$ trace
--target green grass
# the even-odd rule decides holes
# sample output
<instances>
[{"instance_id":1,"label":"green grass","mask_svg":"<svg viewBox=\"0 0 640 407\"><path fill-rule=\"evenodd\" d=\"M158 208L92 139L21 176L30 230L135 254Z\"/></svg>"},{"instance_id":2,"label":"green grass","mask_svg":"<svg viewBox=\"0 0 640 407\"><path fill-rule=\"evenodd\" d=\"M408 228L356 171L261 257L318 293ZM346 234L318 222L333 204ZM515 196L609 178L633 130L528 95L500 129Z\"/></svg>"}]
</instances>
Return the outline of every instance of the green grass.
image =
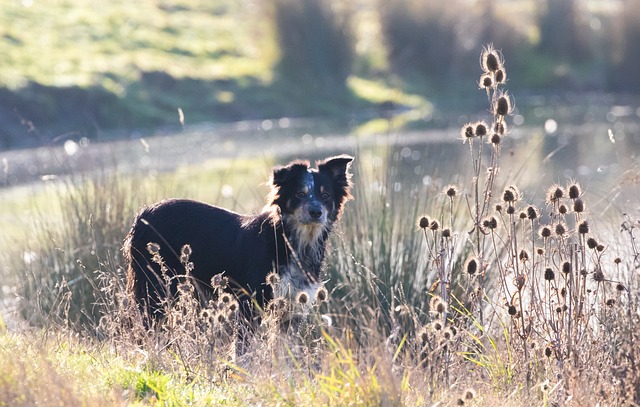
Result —
<instances>
[{"instance_id":1,"label":"green grass","mask_svg":"<svg viewBox=\"0 0 640 407\"><path fill-rule=\"evenodd\" d=\"M283 158L263 155L263 166L248 158L188 163L167 174L148 171L126 174L97 171L57 181L41 194L15 196L11 208L33 207L29 227L19 234L21 223L2 236L3 315L0 326L0 404L15 405L51 404L53 399L67 405L324 405L493 405L522 406L573 403L580 405L639 403L640 373L636 361L640 323L636 310L639 299L637 221L622 213L637 187L630 175L639 173L631 155L619 155L625 171L624 195L610 195L610 203L591 200L597 185L571 197L563 184L548 190L547 179L533 172L541 167L559 179L565 163L545 163L542 145L534 140L511 140L508 134L489 143L476 122L474 137L437 144L363 143L354 148L354 201L348 204L331 242L327 273L330 300L303 311L293 301L285 304L301 321L297 326L289 323L278 310L266 309L261 327L243 343L238 343L236 314L220 300L200 306L185 282L175 302L167 306L165 324L146 330L124 289L120 247L134 213L141 205L168 195L185 195L245 211L259 208L262 201L257 184L266 179L270 167ZM491 130L505 118L493 108L485 120ZM489 88L490 102L499 101L501 86ZM525 194L515 193L512 185L526 185ZM233 187L233 194L221 194L224 184ZM588 212L576 205L578 198L586 202ZM540 236L544 227L551 227L550 236ZM467 267L472 257L480 268ZM130 160L124 152L113 159ZM246 352L235 352L240 345L247 345ZM539 208L533 217L529 205Z\"/></svg>"}]
</instances>

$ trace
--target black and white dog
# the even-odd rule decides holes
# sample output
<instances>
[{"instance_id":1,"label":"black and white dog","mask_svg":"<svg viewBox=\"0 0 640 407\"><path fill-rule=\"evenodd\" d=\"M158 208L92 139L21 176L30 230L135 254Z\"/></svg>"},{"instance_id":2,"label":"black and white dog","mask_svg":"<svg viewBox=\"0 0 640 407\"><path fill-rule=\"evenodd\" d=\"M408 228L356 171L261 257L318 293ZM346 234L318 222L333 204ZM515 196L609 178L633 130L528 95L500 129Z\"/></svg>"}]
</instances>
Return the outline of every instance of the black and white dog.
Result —
<instances>
[{"instance_id":1,"label":"black and white dog","mask_svg":"<svg viewBox=\"0 0 640 407\"><path fill-rule=\"evenodd\" d=\"M307 161L295 161L283 167L274 167L270 182L271 189L267 204L261 213L256 215L243 215L200 202L182 199L165 200L144 209L137 216L125 240L123 250L127 264L127 287L137 301L150 315L159 310L168 293L159 266L148 249L149 244L155 244L165 265L165 273L175 276L185 274L185 267L180 258L183 246L188 244L192 250L188 260L194 265L189 274L201 292L211 291L210 283L213 276L221 274L228 278L230 290L238 297L245 317L251 317L253 300L263 308L275 296L293 297L304 290L311 301L321 284L321 275L325 254L327 239L335 222L339 219L346 201L351 198L349 168L353 158L345 154L317 162L317 169L311 169ZM275 271L281 278L275 290L265 283L266 275ZM176 294L177 278L171 278L170 290L172 295Z\"/></svg>"}]
</instances>

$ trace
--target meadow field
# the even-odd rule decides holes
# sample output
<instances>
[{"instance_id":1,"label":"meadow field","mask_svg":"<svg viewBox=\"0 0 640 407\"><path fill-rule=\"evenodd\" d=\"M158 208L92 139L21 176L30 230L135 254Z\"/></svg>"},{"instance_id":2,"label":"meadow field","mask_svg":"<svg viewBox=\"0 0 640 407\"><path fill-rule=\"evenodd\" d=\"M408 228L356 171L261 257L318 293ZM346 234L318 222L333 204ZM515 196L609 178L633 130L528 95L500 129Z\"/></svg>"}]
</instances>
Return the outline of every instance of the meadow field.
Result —
<instances>
[{"instance_id":1,"label":"meadow field","mask_svg":"<svg viewBox=\"0 0 640 407\"><path fill-rule=\"evenodd\" d=\"M398 132L391 116L380 131L344 130L290 121L247 122L223 129L186 128L179 136L143 138L106 144L84 142L30 151L26 173L14 172L17 154L3 159L4 173L21 179L2 190L0 357L0 405L345 405L382 406L465 405L547 406L636 405L640 403L640 369L638 359L639 314L638 187L640 180L634 111L631 107L608 106L602 123L587 123L571 128L551 119L542 126L519 127L514 124L513 100L497 71L504 68L500 55L484 50L480 81L469 78L469 97L487 101L486 113L460 112L460 127L426 132ZM239 325L233 299L199 305L188 283L168 309L166 321L146 330L124 287L121 245L136 212L144 205L171 196L191 197L243 212L258 211L263 204L270 167L297 158L319 159L338 152L355 155L353 195L331 243L326 276L327 297L306 308L287 300L265 310L262 326L243 343L238 342Z\"/></svg>"}]
</instances>

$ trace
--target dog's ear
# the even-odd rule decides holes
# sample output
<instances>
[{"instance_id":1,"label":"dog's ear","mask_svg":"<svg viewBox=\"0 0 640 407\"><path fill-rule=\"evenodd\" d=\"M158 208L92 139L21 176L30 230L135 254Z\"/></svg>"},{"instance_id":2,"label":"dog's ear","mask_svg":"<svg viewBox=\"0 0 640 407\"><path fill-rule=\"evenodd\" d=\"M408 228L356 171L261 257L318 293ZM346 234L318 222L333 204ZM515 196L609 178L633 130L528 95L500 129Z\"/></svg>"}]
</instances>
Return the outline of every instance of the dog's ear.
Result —
<instances>
[{"instance_id":1,"label":"dog's ear","mask_svg":"<svg viewBox=\"0 0 640 407\"><path fill-rule=\"evenodd\" d=\"M328 158L318 163L318 170L321 172L327 172L330 176L341 184L347 184L349 179L350 174L348 174L348 170L354 158L345 154L337 156Z\"/></svg>"},{"instance_id":2,"label":"dog's ear","mask_svg":"<svg viewBox=\"0 0 640 407\"><path fill-rule=\"evenodd\" d=\"M280 187L285 184L296 174L307 171L309 167L309 163L302 161L295 161L285 166L280 166L274 167L271 179L271 185Z\"/></svg>"}]
</instances>

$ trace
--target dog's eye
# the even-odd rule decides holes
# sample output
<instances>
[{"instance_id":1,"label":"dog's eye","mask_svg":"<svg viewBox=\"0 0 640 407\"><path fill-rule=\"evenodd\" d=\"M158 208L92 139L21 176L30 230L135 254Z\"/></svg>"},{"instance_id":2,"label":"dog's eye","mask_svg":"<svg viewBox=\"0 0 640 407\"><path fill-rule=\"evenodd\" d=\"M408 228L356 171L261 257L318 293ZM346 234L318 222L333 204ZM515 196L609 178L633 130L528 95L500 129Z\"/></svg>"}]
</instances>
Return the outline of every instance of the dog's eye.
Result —
<instances>
[{"instance_id":1,"label":"dog's eye","mask_svg":"<svg viewBox=\"0 0 640 407\"><path fill-rule=\"evenodd\" d=\"M296 193L296 197L300 199L302 199L306 197L306 193L304 191L300 191Z\"/></svg>"},{"instance_id":2,"label":"dog's eye","mask_svg":"<svg viewBox=\"0 0 640 407\"><path fill-rule=\"evenodd\" d=\"M326 192L324 192L321 194L321 198L324 200L330 200L332 198L330 194Z\"/></svg>"}]
</instances>

